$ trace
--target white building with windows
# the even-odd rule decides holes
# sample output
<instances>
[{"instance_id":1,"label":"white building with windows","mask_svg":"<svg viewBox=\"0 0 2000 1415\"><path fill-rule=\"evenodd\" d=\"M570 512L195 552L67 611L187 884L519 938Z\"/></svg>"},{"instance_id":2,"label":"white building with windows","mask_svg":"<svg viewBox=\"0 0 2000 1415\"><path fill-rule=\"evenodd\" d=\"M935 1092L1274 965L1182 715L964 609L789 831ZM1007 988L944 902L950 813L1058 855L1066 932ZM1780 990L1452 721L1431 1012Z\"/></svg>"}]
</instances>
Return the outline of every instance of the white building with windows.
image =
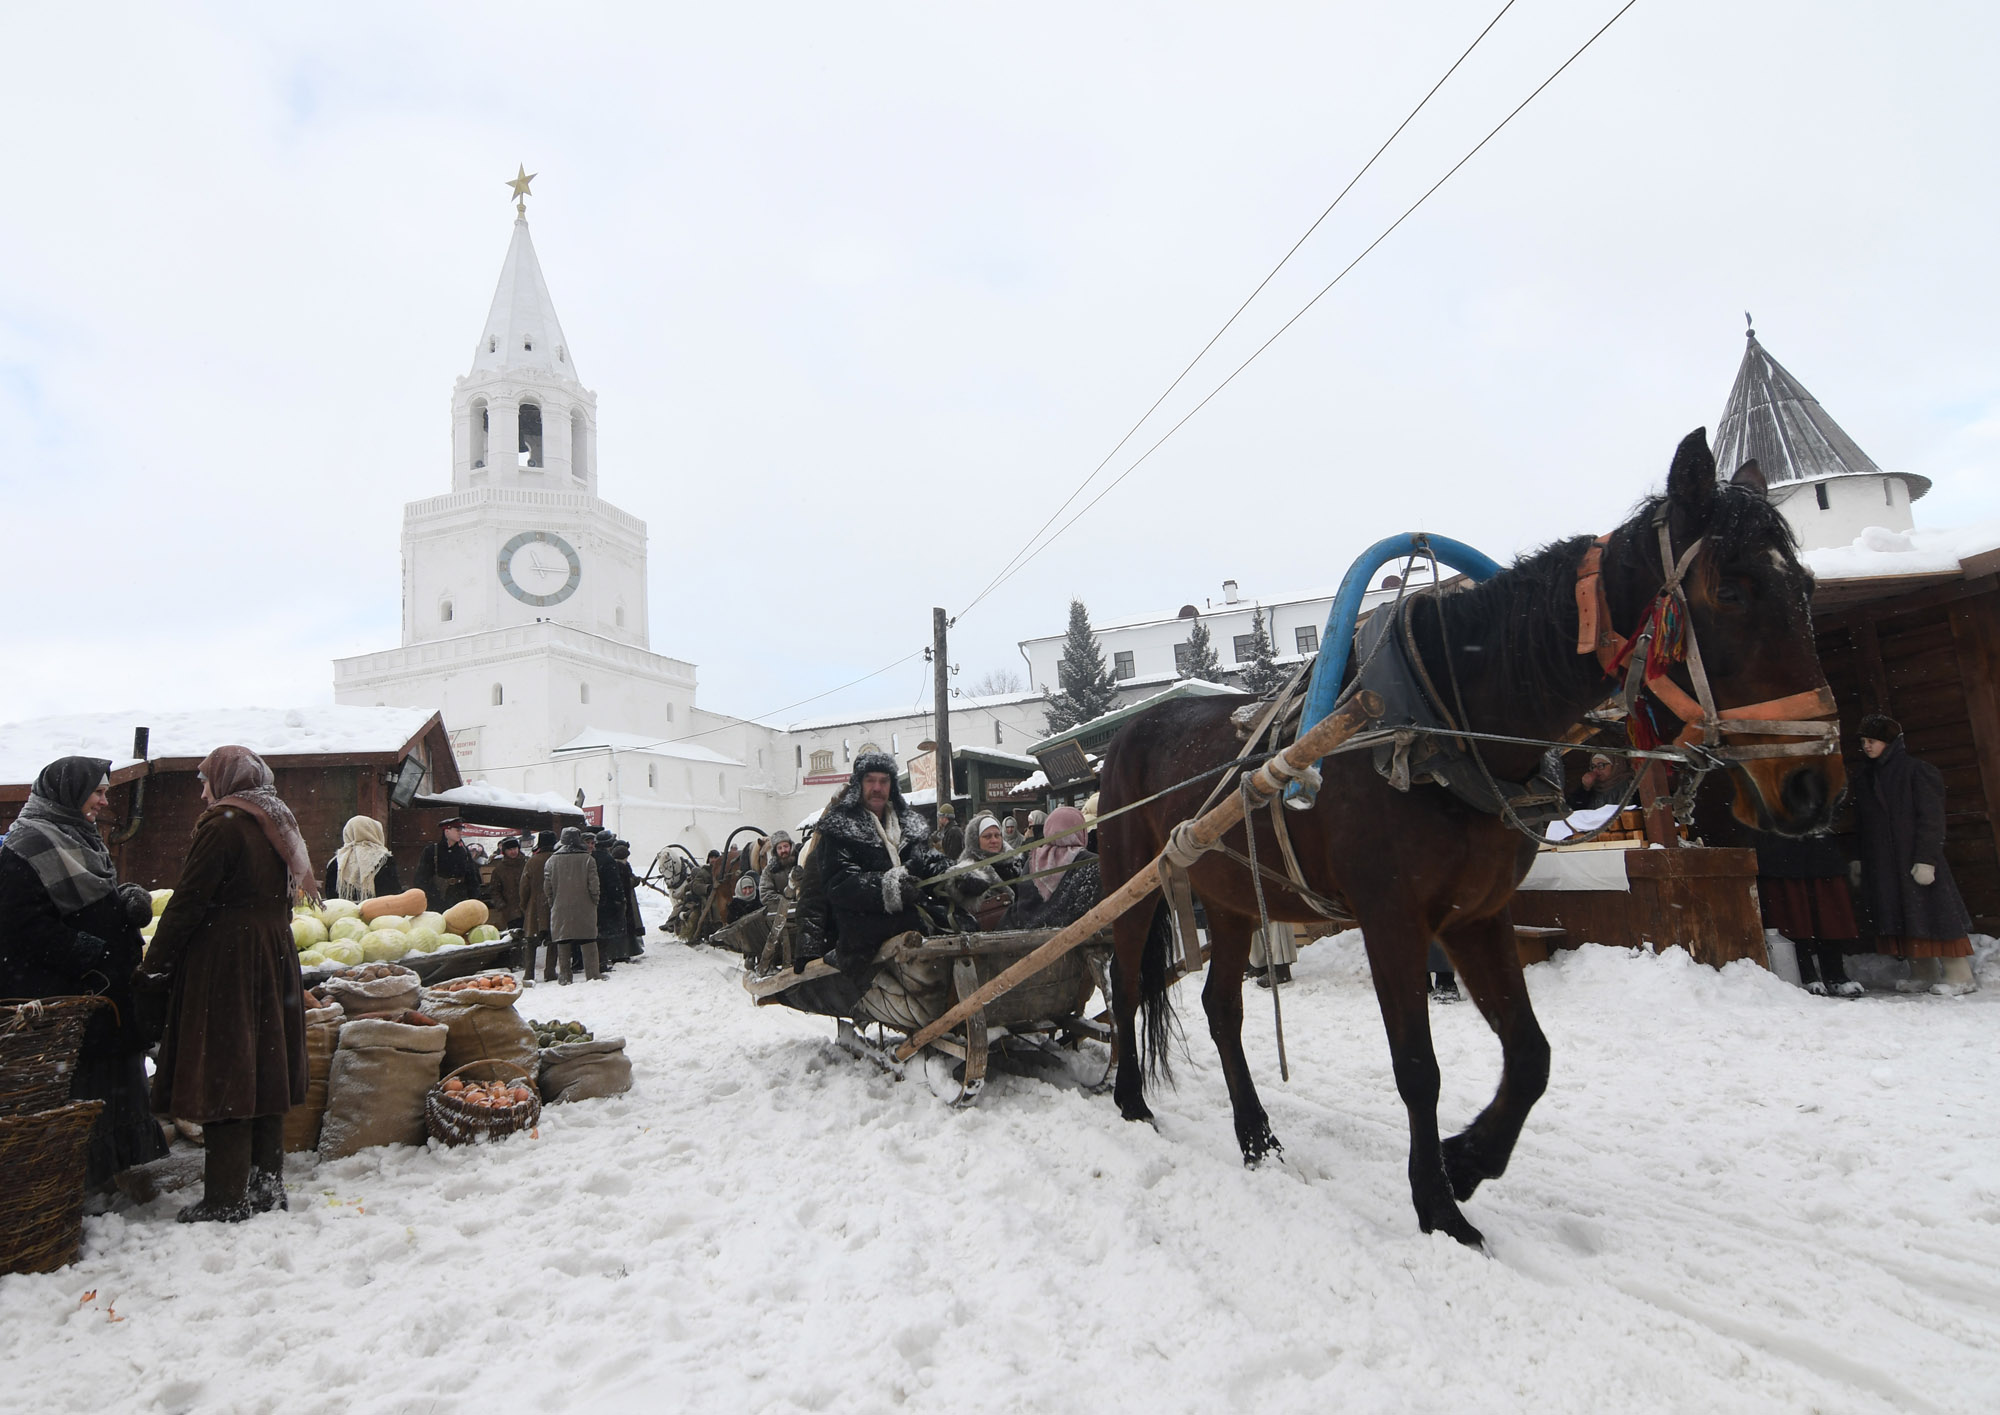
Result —
<instances>
[{"instance_id":1,"label":"white building with windows","mask_svg":"<svg viewBox=\"0 0 2000 1415\"><path fill-rule=\"evenodd\" d=\"M599 496L596 395L582 385L539 264L524 213L516 218L494 297L467 371L453 386L450 491L405 505L402 539L402 641L400 647L335 661L336 703L422 707L441 711L464 775L510 790L555 792L603 808L605 822L649 852L675 839L702 854L741 822L776 823L796 783L780 771L776 730L697 710L695 665L651 651L649 637L646 525Z\"/></svg>"}]
</instances>

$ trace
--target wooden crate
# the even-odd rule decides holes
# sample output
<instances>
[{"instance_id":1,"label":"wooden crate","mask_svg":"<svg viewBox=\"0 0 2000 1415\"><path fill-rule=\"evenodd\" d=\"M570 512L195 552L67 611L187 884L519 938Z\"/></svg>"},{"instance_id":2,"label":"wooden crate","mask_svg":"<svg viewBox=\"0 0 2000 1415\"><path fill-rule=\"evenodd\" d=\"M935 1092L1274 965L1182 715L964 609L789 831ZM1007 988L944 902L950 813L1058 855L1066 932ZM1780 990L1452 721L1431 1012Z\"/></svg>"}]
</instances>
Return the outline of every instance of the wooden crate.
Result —
<instances>
[{"instance_id":1,"label":"wooden crate","mask_svg":"<svg viewBox=\"0 0 2000 1415\"><path fill-rule=\"evenodd\" d=\"M1516 893L1510 910L1515 924L1564 930L1559 947L1574 947L1586 942L1625 947L1683 947L1698 961L1715 966L1746 957L1768 968L1756 884L1756 858L1754 850L1688 848L1627 851L1624 857L1630 892L1533 890Z\"/></svg>"}]
</instances>

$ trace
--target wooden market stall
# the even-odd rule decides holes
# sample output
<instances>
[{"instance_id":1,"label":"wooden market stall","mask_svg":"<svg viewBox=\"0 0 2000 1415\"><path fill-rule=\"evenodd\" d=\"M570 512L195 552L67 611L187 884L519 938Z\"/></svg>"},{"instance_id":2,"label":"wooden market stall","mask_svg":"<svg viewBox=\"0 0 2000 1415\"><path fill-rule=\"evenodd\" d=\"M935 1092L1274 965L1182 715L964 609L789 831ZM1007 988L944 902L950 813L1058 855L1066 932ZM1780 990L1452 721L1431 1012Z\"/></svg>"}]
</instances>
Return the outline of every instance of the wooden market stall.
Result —
<instances>
[{"instance_id":1,"label":"wooden market stall","mask_svg":"<svg viewBox=\"0 0 2000 1415\"><path fill-rule=\"evenodd\" d=\"M437 824L452 815L470 815L470 805L424 798L463 785L440 714L419 709L324 707L309 709L107 714L23 722L0 729L0 826L11 824L42 765L62 755L90 755L112 760L111 810L99 822L122 878L149 888L173 887L202 807L198 764L216 745L237 744L256 750L273 770L276 789L297 817L313 862L321 868L339 846L342 828L357 813L384 820L392 853L405 880L413 879L423 846L437 838Z\"/></svg>"}]
</instances>

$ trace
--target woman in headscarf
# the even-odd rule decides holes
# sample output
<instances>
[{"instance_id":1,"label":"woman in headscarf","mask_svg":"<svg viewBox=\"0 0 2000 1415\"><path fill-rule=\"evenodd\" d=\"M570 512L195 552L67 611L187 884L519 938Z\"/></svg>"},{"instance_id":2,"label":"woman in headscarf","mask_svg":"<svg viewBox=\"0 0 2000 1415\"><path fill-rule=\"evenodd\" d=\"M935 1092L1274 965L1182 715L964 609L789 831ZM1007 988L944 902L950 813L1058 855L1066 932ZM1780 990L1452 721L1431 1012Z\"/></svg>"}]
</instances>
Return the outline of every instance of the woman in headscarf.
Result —
<instances>
[{"instance_id":1,"label":"woman in headscarf","mask_svg":"<svg viewBox=\"0 0 2000 1415\"><path fill-rule=\"evenodd\" d=\"M1067 804L1050 813L1045 824L1043 841L1028 853L1027 878L1015 886L1016 902L1005 923L1010 928L1058 927L1076 920L1098 901L1100 883L1096 857L1087 851L1088 823L1083 812Z\"/></svg>"},{"instance_id":2,"label":"woman in headscarf","mask_svg":"<svg viewBox=\"0 0 2000 1415\"><path fill-rule=\"evenodd\" d=\"M225 746L210 753L199 768L204 804L178 885L162 916L147 961L148 971L168 986L168 1020L152 1091L155 1110L204 1126L205 1195L178 1215L182 1222L238 1221L258 1212L287 1207L282 1181L284 1112L305 1099L308 1077L301 978L289 923L291 908L313 882L313 871L293 813L277 795L269 767L247 747Z\"/></svg>"},{"instance_id":3,"label":"woman in headscarf","mask_svg":"<svg viewBox=\"0 0 2000 1415\"><path fill-rule=\"evenodd\" d=\"M0 997L15 999L98 995L112 1005L95 1009L85 1031L71 1092L73 1099L106 1102L89 1142L88 1182L96 1188L119 1171L166 1155L166 1144L150 1112L143 1061L146 1042L137 1021L132 982L145 945L138 929L151 920L150 896L141 886L118 883L110 853L94 822L108 803L108 760L66 756L42 770L0 850Z\"/></svg>"},{"instance_id":4,"label":"woman in headscarf","mask_svg":"<svg viewBox=\"0 0 2000 1415\"><path fill-rule=\"evenodd\" d=\"M397 866L386 844L386 833L382 823L364 815L356 815L343 828L341 845L327 865L323 883L323 895L359 902L403 892Z\"/></svg>"},{"instance_id":5,"label":"woman in headscarf","mask_svg":"<svg viewBox=\"0 0 2000 1415\"><path fill-rule=\"evenodd\" d=\"M997 908L990 904L982 911L980 901L995 891L1002 891L1026 871L1022 857L995 859L1007 853L1001 825L991 812L979 812L969 822L963 847L955 868L974 867L954 876L949 884L962 907L979 917L982 927L996 927L1012 897L1002 899Z\"/></svg>"}]
</instances>

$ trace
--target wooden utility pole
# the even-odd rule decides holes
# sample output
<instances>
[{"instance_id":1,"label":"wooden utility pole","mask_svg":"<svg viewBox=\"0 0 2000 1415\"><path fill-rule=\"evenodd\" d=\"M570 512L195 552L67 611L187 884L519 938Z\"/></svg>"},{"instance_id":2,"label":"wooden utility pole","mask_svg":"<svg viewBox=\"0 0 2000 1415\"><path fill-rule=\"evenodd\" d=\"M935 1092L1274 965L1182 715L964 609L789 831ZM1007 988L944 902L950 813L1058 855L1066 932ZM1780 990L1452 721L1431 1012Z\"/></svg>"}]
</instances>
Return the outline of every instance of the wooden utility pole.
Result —
<instances>
[{"instance_id":1,"label":"wooden utility pole","mask_svg":"<svg viewBox=\"0 0 2000 1415\"><path fill-rule=\"evenodd\" d=\"M947 613L940 607L933 610L934 643L934 762L936 766L937 787L936 802L941 806L952 801L954 792L952 760L949 727L949 668L947 650Z\"/></svg>"}]
</instances>

